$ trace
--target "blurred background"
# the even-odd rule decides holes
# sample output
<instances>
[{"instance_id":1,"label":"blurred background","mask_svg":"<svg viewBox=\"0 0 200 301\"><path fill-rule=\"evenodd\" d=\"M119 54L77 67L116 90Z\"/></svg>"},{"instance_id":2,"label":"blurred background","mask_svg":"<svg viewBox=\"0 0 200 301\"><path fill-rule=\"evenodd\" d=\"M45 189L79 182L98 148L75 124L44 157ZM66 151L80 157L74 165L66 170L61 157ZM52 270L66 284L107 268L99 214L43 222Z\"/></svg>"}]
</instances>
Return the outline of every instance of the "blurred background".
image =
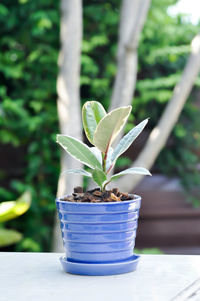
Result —
<instances>
[{"instance_id":1,"label":"blurred background","mask_svg":"<svg viewBox=\"0 0 200 301\"><path fill-rule=\"evenodd\" d=\"M61 11L64 7L64 0L60 10L60 2L49 0L2 0L0 4L0 158L0 251L50 251L52 247L55 211L55 200L60 169L60 150L54 141L59 130L59 116L57 112L57 92L56 85L60 67L57 65L60 48L65 46L60 44ZM191 85L191 90L177 121L157 158L151 170L153 177L144 179L134 188L134 192L143 197L136 247L147 252L158 252L186 254L198 254L200 250L200 96L200 77L196 75ZM141 136L117 163L117 170L130 166L142 150L152 129L156 126L160 117L173 96L174 90L180 79L191 51L191 42L200 29L200 8L196 1L186 0L152 0L144 20L144 26L141 30L137 52L137 80L133 97L131 96L133 111L126 127L125 132L144 119L150 117L149 123ZM94 99L101 102L107 110L111 104L113 85L118 66L117 61L118 38L122 1L116 0L105 1L83 0L82 8L83 22L80 63L80 109L85 101ZM19 198L24 192L26 196L22 203ZM73 51L76 46L72 43L69 48ZM75 5L69 12L73 12ZM71 106L76 105L72 101Z\"/></svg>"}]
</instances>

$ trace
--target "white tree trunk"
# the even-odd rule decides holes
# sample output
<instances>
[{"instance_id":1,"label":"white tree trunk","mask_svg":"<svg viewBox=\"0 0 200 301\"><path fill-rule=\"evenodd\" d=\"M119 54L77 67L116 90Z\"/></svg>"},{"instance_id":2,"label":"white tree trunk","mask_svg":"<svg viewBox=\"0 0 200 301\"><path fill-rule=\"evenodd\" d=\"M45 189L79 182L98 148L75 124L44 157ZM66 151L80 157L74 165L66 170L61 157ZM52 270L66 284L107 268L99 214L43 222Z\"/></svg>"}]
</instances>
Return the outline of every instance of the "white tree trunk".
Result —
<instances>
[{"instance_id":1,"label":"white tree trunk","mask_svg":"<svg viewBox=\"0 0 200 301\"><path fill-rule=\"evenodd\" d=\"M60 31L61 49L58 62L59 68L59 74L57 80L57 90L58 96L57 105L60 129L60 133L70 135L80 140L82 139L82 132L80 106L79 86L80 70L80 61L82 34L82 0L61 0L61 27ZM82 185L82 176L72 174L68 175L64 174L65 175L60 174L58 183L57 198L65 194L70 194L75 186ZM65 169L77 168L81 168L81 163L75 160L64 152L61 153L61 174ZM60 230L59 227L59 222L56 213L56 220L54 229L53 252L62 252L63 248Z\"/></svg>"},{"instance_id":2,"label":"white tree trunk","mask_svg":"<svg viewBox=\"0 0 200 301\"><path fill-rule=\"evenodd\" d=\"M123 0L122 3L120 16L119 35L118 45L117 62L117 73L115 78L109 111L121 106L131 105L135 88L137 73L137 51L139 40L140 35L146 19L151 0ZM91 179L88 186L90 190L97 186ZM123 131L118 137L117 143L123 135ZM109 173L112 174L113 170Z\"/></svg>"},{"instance_id":3,"label":"white tree trunk","mask_svg":"<svg viewBox=\"0 0 200 301\"><path fill-rule=\"evenodd\" d=\"M122 2L120 22L119 35L118 49L117 60L117 73L116 78L114 84L110 108L111 110L117 107L131 104L133 95L135 88L136 79L137 73L137 51L140 34L142 30L146 18L150 3L150 0L123 0Z\"/></svg>"},{"instance_id":4,"label":"white tree trunk","mask_svg":"<svg viewBox=\"0 0 200 301\"><path fill-rule=\"evenodd\" d=\"M141 166L150 169L154 163L157 157L164 146L174 126L177 121L187 99L191 91L194 84L196 78L200 70L200 33L192 40L191 47L191 53L179 82L175 87L173 95L171 99L168 103L156 127L152 131L148 139L146 144L141 153L132 166ZM138 183L144 176L137 176L129 175L123 177L114 184L123 191L131 191Z\"/></svg>"}]
</instances>

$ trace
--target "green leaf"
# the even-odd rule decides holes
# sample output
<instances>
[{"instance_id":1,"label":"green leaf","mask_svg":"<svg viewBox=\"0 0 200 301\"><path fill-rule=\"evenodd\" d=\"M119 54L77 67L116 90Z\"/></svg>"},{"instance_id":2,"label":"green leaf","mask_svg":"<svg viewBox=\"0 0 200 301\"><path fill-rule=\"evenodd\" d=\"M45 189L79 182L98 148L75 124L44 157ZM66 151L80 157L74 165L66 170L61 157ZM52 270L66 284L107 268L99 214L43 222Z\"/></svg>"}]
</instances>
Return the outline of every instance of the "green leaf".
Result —
<instances>
[{"instance_id":1,"label":"green leaf","mask_svg":"<svg viewBox=\"0 0 200 301\"><path fill-rule=\"evenodd\" d=\"M94 138L93 141L95 146L97 147L104 153L107 151L123 127L126 122L131 111L132 106L128 106L126 107L122 107L114 110L109 113L104 117L101 120L97 126L96 130L94 134Z\"/></svg>"},{"instance_id":2,"label":"green leaf","mask_svg":"<svg viewBox=\"0 0 200 301\"><path fill-rule=\"evenodd\" d=\"M95 182L102 188L103 184L107 179L106 175L103 171L98 169L94 169L92 173L92 177Z\"/></svg>"},{"instance_id":3,"label":"green leaf","mask_svg":"<svg viewBox=\"0 0 200 301\"><path fill-rule=\"evenodd\" d=\"M102 167L100 163L96 157L92 152L88 146L80 141L72 137L65 135L57 135L57 142L73 157L79 161L93 169L96 168L102 169Z\"/></svg>"},{"instance_id":4,"label":"green leaf","mask_svg":"<svg viewBox=\"0 0 200 301\"><path fill-rule=\"evenodd\" d=\"M106 164L106 170L107 172L110 167L112 163L111 158L113 152L113 148L111 147L109 147L107 155Z\"/></svg>"},{"instance_id":5,"label":"green leaf","mask_svg":"<svg viewBox=\"0 0 200 301\"><path fill-rule=\"evenodd\" d=\"M65 171L61 174L69 173L68 174L72 173L79 174L84 175L82 176L92 177L92 174L82 169L70 169Z\"/></svg>"},{"instance_id":6,"label":"green leaf","mask_svg":"<svg viewBox=\"0 0 200 301\"><path fill-rule=\"evenodd\" d=\"M112 163L113 162L122 154L128 149L133 142L138 136L142 131L146 125L148 121L148 119L146 119L140 123L130 131L121 139L119 143L116 147L112 154L111 159Z\"/></svg>"},{"instance_id":7,"label":"green leaf","mask_svg":"<svg viewBox=\"0 0 200 301\"><path fill-rule=\"evenodd\" d=\"M94 147L90 147L90 149L96 157L102 166L102 154L100 150L98 148Z\"/></svg>"},{"instance_id":8,"label":"green leaf","mask_svg":"<svg viewBox=\"0 0 200 301\"><path fill-rule=\"evenodd\" d=\"M82 117L84 130L87 137L89 141L93 144L93 139L94 133L98 124L103 117L106 116L106 112L104 108L101 104L101 103L94 101L89 101L85 103L82 109Z\"/></svg>"},{"instance_id":9,"label":"green leaf","mask_svg":"<svg viewBox=\"0 0 200 301\"><path fill-rule=\"evenodd\" d=\"M23 235L17 231L9 229L0 229L0 247L5 247L18 242L22 239Z\"/></svg>"},{"instance_id":10,"label":"green leaf","mask_svg":"<svg viewBox=\"0 0 200 301\"><path fill-rule=\"evenodd\" d=\"M102 155L101 151L98 148L94 147L89 148L91 149L91 150L94 154L102 166ZM110 167L111 163L112 163L111 158L113 152L113 148L111 147L110 146L108 152L107 156L106 165L106 169L107 171Z\"/></svg>"},{"instance_id":11,"label":"green leaf","mask_svg":"<svg viewBox=\"0 0 200 301\"><path fill-rule=\"evenodd\" d=\"M151 173L145 168L139 167L132 167L134 168L130 168L116 174L111 177L111 181L115 180L120 177L127 174L135 174L140 175L138 174L143 175L150 175L151 177Z\"/></svg>"},{"instance_id":12,"label":"green leaf","mask_svg":"<svg viewBox=\"0 0 200 301\"><path fill-rule=\"evenodd\" d=\"M23 214L29 209L31 202L31 195L29 191L27 191L21 195L16 201L12 201L4 202L0 203L0 222L4 222L15 218Z\"/></svg>"}]
</instances>

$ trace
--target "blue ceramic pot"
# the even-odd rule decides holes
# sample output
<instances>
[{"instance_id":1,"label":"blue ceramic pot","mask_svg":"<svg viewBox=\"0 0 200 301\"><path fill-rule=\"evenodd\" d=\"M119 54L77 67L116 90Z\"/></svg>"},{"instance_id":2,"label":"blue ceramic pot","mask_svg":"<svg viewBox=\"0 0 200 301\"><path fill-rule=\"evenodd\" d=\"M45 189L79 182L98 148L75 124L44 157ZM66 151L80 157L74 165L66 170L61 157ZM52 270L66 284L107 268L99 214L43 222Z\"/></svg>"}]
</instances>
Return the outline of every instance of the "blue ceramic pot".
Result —
<instances>
[{"instance_id":1,"label":"blue ceramic pot","mask_svg":"<svg viewBox=\"0 0 200 301\"><path fill-rule=\"evenodd\" d=\"M137 223L141 201L141 197L136 195L133 200L119 202L99 203L77 203L62 201L61 198L56 200L56 203L59 216L63 240L66 252L66 257L67 261L77 263L91 263L95 264L118 263L132 259L135 242Z\"/></svg>"}]
</instances>

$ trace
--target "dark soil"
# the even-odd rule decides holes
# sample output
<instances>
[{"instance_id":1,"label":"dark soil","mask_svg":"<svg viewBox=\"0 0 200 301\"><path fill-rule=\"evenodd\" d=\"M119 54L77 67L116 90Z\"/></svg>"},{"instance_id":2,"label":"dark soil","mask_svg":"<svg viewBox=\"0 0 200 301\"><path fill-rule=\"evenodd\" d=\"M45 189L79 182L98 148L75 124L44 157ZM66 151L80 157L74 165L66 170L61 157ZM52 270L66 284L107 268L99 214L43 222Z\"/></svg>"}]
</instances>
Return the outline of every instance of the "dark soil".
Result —
<instances>
[{"instance_id":1,"label":"dark soil","mask_svg":"<svg viewBox=\"0 0 200 301\"><path fill-rule=\"evenodd\" d=\"M74 189L74 193L71 194L73 195L67 196L61 199L62 201L77 202L97 203L102 202L120 202L129 200L134 199L134 195L132 194L125 193L119 192L118 188L113 188L112 190L100 191L100 188L95 188L95 189L84 192L82 187L75 187Z\"/></svg>"}]
</instances>

